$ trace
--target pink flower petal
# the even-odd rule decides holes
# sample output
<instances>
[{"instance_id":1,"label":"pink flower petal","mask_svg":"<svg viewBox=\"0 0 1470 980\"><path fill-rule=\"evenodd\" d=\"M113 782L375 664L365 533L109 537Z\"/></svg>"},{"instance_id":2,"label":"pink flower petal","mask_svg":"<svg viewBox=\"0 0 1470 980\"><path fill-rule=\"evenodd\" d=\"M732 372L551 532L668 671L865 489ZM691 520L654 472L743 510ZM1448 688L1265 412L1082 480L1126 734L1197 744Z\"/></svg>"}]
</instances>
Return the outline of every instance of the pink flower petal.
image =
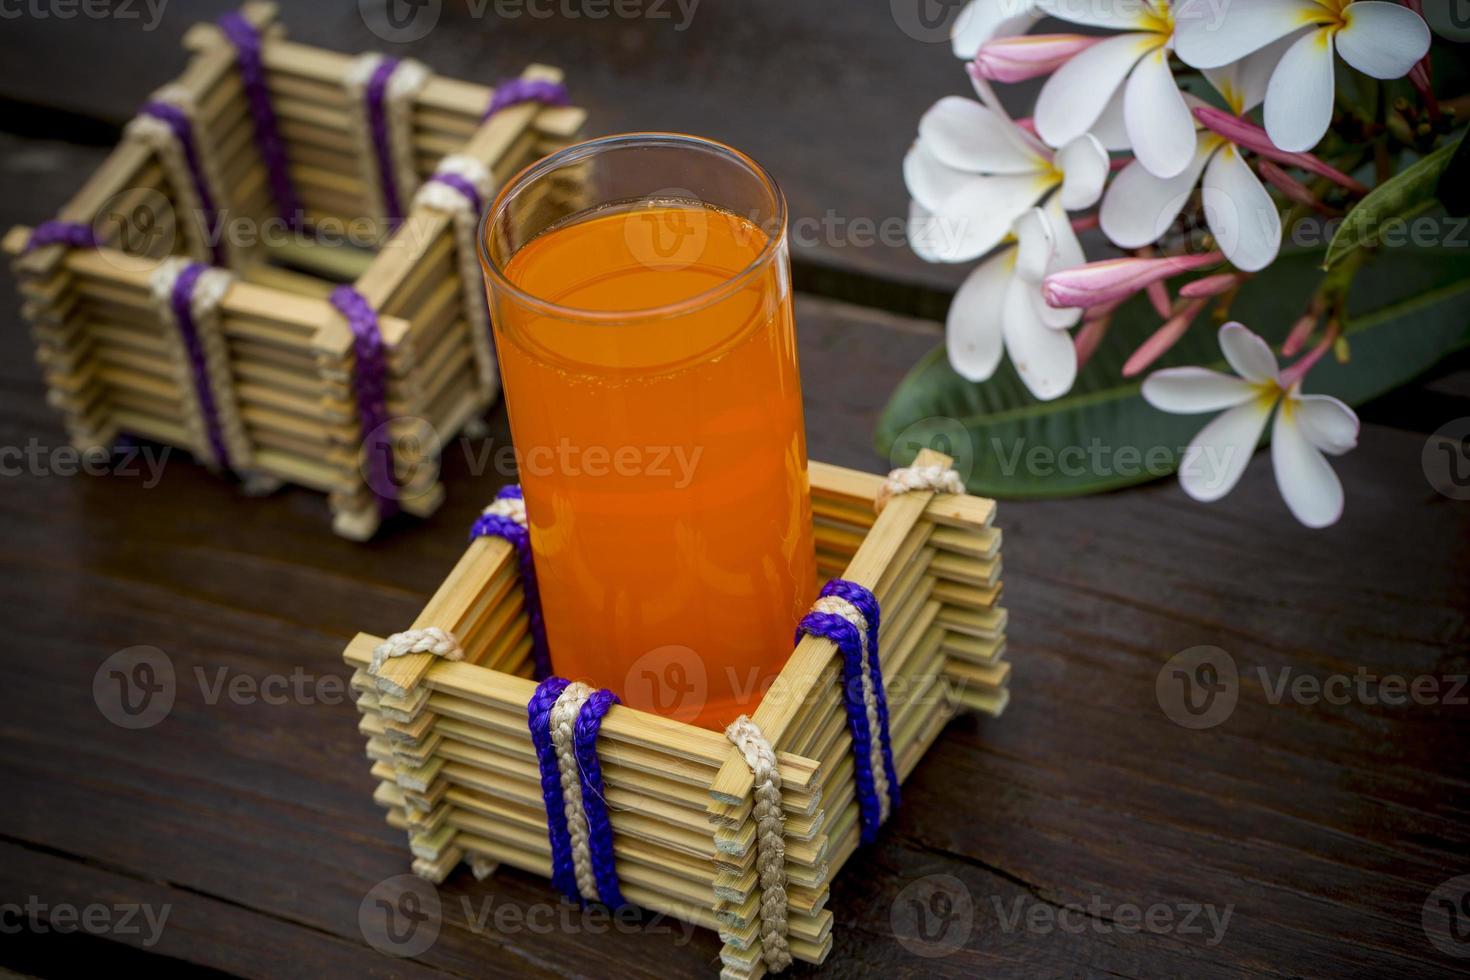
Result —
<instances>
[{"instance_id":1,"label":"pink flower petal","mask_svg":"<svg viewBox=\"0 0 1470 980\"><path fill-rule=\"evenodd\" d=\"M1202 255L1159 258L1124 258L1090 263L1073 269L1056 272L1046 278L1043 284L1043 293L1048 304L1060 308L1078 307L1087 308L1129 296L1153 283L1181 273L1219 263L1224 258L1218 251Z\"/></svg>"},{"instance_id":2,"label":"pink flower petal","mask_svg":"<svg viewBox=\"0 0 1470 980\"><path fill-rule=\"evenodd\" d=\"M987 80L1009 83L1017 82L1050 74L1082 51L1101 41L1102 37L1071 34L1044 34L994 39L981 46L975 56L971 70Z\"/></svg>"}]
</instances>

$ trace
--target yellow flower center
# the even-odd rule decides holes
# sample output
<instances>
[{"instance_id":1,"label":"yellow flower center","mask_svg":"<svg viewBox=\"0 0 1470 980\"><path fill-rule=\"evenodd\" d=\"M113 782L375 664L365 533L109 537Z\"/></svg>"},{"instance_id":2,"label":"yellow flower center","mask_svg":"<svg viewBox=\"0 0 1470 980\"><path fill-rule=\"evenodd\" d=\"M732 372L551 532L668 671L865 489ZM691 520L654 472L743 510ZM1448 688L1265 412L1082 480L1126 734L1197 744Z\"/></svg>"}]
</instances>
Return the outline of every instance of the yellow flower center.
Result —
<instances>
[{"instance_id":1,"label":"yellow flower center","mask_svg":"<svg viewBox=\"0 0 1470 980\"><path fill-rule=\"evenodd\" d=\"M1172 36L1174 29L1174 15L1171 0L1150 0L1145 9L1141 14L1141 26L1143 30L1161 34L1166 37Z\"/></svg>"},{"instance_id":2,"label":"yellow flower center","mask_svg":"<svg viewBox=\"0 0 1470 980\"><path fill-rule=\"evenodd\" d=\"M1302 22L1304 26L1321 26L1327 28L1329 32L1335 33L1348 26L1350 15L1348 9L1354 0L1316 0L1316 4L1319 9L1314 11L1306 11L1303 15Z\"/></svg>"}]
</instances>

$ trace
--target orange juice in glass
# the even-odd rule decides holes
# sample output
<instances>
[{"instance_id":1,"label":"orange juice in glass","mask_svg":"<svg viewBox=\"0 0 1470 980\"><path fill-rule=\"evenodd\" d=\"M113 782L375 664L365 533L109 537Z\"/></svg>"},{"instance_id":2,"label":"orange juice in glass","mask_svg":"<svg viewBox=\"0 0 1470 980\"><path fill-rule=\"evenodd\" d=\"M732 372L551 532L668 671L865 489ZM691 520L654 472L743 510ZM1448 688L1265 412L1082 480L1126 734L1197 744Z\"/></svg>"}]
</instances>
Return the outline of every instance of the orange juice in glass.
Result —
<instances>
[{"instance_id":1,"label":"orange juice in glass","mask_svg":"<svg viewBox=\"0 0 1470 980\"><path fill-rule=\"evenodd\" d=\"M672 134L639 134L594 140L559 152L522 172L503 189L481 225L482 259L553 667L557 674L614 690L627 704L715 729L752 710L792 649L794 628L815 597L816 581L801 395L791 302L784 199L769 175L747 156L713 141Z\"/></svg>"}]
</instances>

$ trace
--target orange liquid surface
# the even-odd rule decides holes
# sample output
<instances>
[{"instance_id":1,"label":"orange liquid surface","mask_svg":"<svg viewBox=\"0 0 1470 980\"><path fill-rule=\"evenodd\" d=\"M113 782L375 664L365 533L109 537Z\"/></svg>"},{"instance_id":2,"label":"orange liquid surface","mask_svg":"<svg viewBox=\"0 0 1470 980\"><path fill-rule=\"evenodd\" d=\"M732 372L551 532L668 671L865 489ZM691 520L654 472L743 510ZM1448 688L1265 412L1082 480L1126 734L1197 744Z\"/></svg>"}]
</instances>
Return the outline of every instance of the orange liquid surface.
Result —
<instances>
[{"instance_id":1,"label":"orange liquid surface","mask_svg":"<svg viewBox=\"0 0 1470 980\"><path fill-rule=\"evenodd\" d=\"M626 704L715 729L751 711L792 650L794 628L815 597L816 581L802 407L786 257L782 253L721 298L672 316L593 324L544 315L505 297L492 301L500 365L524 491L550 649L556 673L616 691ZM685 301L730 281L752 264L768 241L762 230L742 218L705 208L672 206L604 212L545 232L522 247L505 266L506 278L534 297L577 310L634 311Z\"/></svg>"}]
</instances>

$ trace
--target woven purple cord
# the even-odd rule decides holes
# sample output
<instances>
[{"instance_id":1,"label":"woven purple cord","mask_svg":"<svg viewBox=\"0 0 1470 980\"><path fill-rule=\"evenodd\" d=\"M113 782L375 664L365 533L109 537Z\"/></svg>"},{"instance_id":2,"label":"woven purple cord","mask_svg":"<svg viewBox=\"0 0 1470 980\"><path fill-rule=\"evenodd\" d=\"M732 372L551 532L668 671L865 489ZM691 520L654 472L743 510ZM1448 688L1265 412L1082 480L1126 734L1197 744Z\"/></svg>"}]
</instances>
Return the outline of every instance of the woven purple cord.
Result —
<instances>
[{"instance_id":1,"label":"woven purple cord","mask_svg":"<svg viewBox=\"0 0 1470 980\"><path fill-rule=\"evenodd\" d=\"M551 664L528 530L510 518L493 514L482 514L471 528L470 540L486 536L501 537L513 545L517 551L522 578L522 587L533 645L532 650L534 677L539 680L551 675ZM524 498L519 485L508 485L498 492L495 499Z\"/></svg>"},{"instance_id":2,"label":"woven purple cord","mask_svg":"<svg viewBox=\"0 0 1470 980\"><path fill-rule=\"evenodd\" d=\"M290 228L298 228L303 217L300 202L289 173L288 161L267 86L261 50L262 39L258 30L248 19L238 12L230 12L217 19L217 24L235 48L239 73L254 122L256 143L266 167L268 177L280 215Z\"/></svg>"},{"instance_id":3,"label":"woven purple cord","mask_svg":"<svg viewBox=\"0 0 1470 980\"><path fill-rule=\"evenodd\" d=\"M466 199L474 213L478 215L482 206L480 195L474 184L470 181L458 174L446 172L436 173L428 179L432 182L438 182L455 190Z\"/></svg>"},{"instance_id":4,"label":"woven purple cord","mask_svg":"<svg viewBox=\"0 0 1470 980\"><path fill-rule=\"evenodd\" d=\"M889 712L879 652L880 612L879 603L871 591L856 583L841 579L835 579L828 582L821 591L822 596L834 596L847 600L859 610L868 624L868 646L870 654L870 679L874 694L875 706L882 737L881 749L889 790L890 812L898 807L900 800L900 785L896 771L889 734Z\"/></svg>"},{"instance_id":5,"label":"woven purple cord","mask_svg":"<svg viewBox=\"0 0 1470 980\"><path fill-rule=\"evenodd\" d=\"M352 379L359 412L363 451L368 455L364 468L368 487L376 496L380 515L387 517L396 512L398 487L396 483L391 438L387 430L386 369L384 346L376 314L366 299L350 285L336 287L330 295L330 302L346 319L353 334L356 364Z\"/></svg>"},{"instance_id":6,"label":"woven purple cord","mask_svg":"<svg viewBox=\"0 0 1470 980\"><path fill-rule=\"evenodd\" d=\"M568 92L562 83L545 80L515 78L506 80L495 88L490 103L481 120L487 120L497 113L512 106L529 102L535 102L551 106L563 106L569 103Z\"/></svg>"},{"instance_id":7,"label":"woven purple cord","mask_svg":"<svg viewBox=\"0 0 1470 980\"><path fill-rule=\"evenodd\" d=\"M192 297L199 278L209 267L199 263L189 263L175 279L170 297L171 306L188 357L195 390L205 425L207 438L216 461L227 470L232 468L229 454L223 437L218 408L210 382L205 354L192 313Z\"/></svg>"},{"instance_id":8,"label":"woven purple cord","mask_svg":"<svg viewBox=\"0 0 1470 980\"><path fill-rule=\"evenodd\" d=\"M398 59L384 58L377 66L371 76L365 92L366 111L378 170L385 211L390 227L396 227L402 216L402 212L389 136L385 98L388 82L400 63Z\"/></svg>"},{"instance_id":9,"label":"woven purple cord","mask_svg":"<svg viewBox=\"0 0 1470 980\"><path fill-rule=\"evenodd\" d=\"M575 901L580 901L573 864L570 835L567 825L559 771L549 725L550 710L570 682L560 677L549 677L539 684L527 706L528 726L537 757L541 785L547 816L548 835L552 859L552 882L558 890Z\"/></svg>"},{"instance_id":10,"label":"woven purple cord","mask_svg":"<svg viewBox=\"0 0 1470 980\"><path fill-rule=\"evenodd\" d=\"M589 850L600 902L615 909L626 904L621 894L614 859L612 830L603 790L603 785L596 745L602 719L612 705L620 702L616 695L604 688L591 694L579 711L574 734L575 754L579 765L584 811L589 829Z\"/></svg>"},{"instance_id":11,"label":"woven purple cord","mask_svg":"<svg viewBox=\"0 0 1470 980\"><path fill-rule=\"evenodd\" d=\"M72 248L98 248L99 244L94 228L89 224L56 219L43 222L33 230L23 250L27 253L49 245L62 244Z\"/></svg>"},{"instance_id":12,"label":"woven purple cord","mask_svg":"<svg viewBox=\"0 0 1470 980\"><path fill-rule=\"evenodd\" d=\"M870 592L861 586L844 580L834 580L821 589L821 596L836 596L851 601L868 620L869 676L873 685L880 731L869 732L862 692L862 638L853 624L837 614L814 611L808 613L799 624L796 635L797 642L804 635L820 636L835 641L843 658L841 676L844 701L853 748L856 791L861 824L860 840L867 844L876 838L881 821L881 809L871 763L871 738L879 738L885 774L888 778L890 811L899 805L899 786L893 767L886 704L876 643L878 604Z\"/></svg>"},{"instance_id":13,"label":"woven purple cord","mask_svg":"<svg viewBox=\"0 0 1470 980\"><path fill-rule=\"evenodd\" d=\"M151 101L144 105L141 112L158 119L167 124L182 148L196 193L199 199L206 222L206 235L210 240L210 250L217 265L225 265L225 251L218 223L218 215L214 199L203 170L194 136L192 122L187 114L177 106L162 101Z\"/></svg>"}]
</instances>

